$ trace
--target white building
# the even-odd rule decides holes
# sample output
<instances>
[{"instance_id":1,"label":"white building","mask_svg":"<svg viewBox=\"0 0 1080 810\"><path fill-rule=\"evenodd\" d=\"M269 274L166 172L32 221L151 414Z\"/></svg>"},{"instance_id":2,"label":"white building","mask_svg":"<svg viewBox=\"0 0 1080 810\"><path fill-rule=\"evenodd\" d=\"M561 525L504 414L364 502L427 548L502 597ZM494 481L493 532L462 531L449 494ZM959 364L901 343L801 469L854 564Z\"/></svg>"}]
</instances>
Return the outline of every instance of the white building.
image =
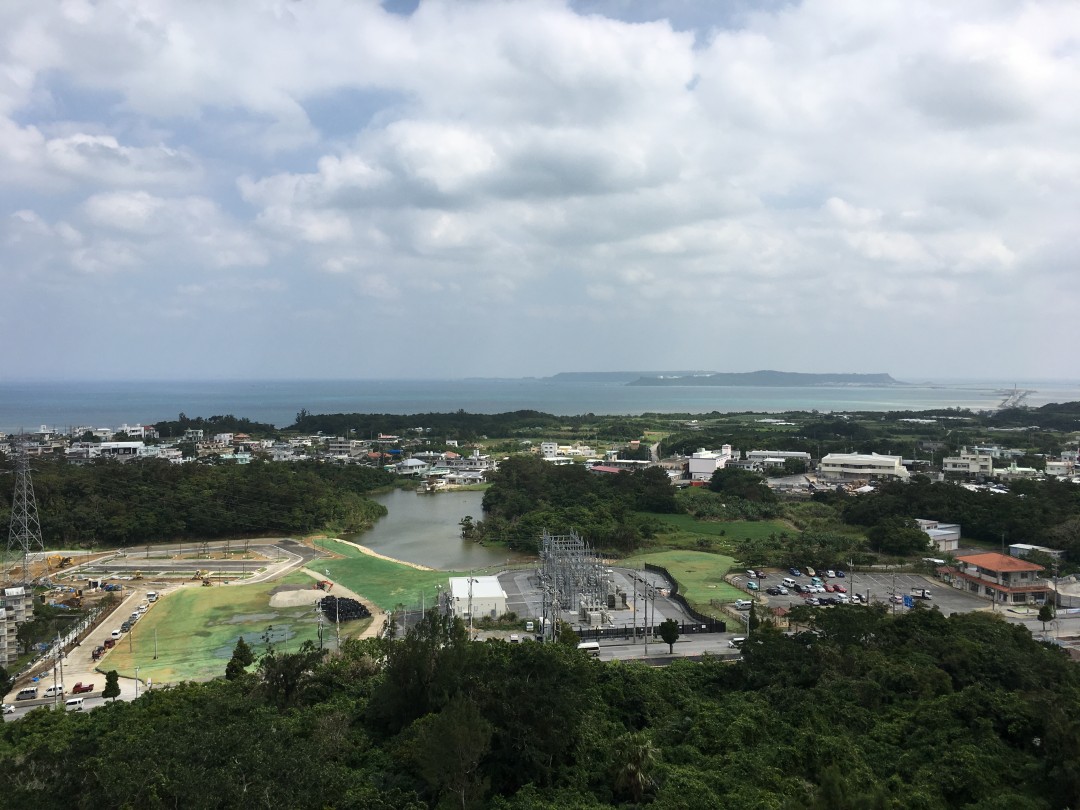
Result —
<instances>
[{"instance_id":1,"label":"white building","mask_svg":"<svg viewBox=\"0 0 1080 810\"><path fill-rule=\"evenodd\" d=\"M470 612L473 618L497 618L505 613L507 596L496 576L481 576L477 577L451 577L449 581L450 589L449 594L453 615L466 621L470 619Z\"/></svg>"},{"instance_id":2,"label":"white building","mask_svg":"<svg viewBox=\"0 0 1080 810\"><path fill-rule=\"evenodd\" d=\"M750 462L751 466L758 465L762 468L777 467L782 466L788 460L793 459L804 462L809 470L811 458L809 453L798 451L760 450L754 450L746 453L746 461Z\"/></svg>"},{"instance_id":3,"label":"white building","mask_svg":"<svg viewBox=\"0 0 1080 810\"><path fill-rule=\"evenodd\" d=\"M1062 559L1064 556L1064 551L1056 549L1035 545L1018 543L1009 545L1009 555L1015 557L1024 558L1029 557L1032 552L1038 552L1057 559Z\"/></svg>"},{"instance_id":4,"label":"white building","mask_svg":"<svg viewBox=\"0 0 1080 810\"><path fill-rule=\"evenodd\" d=\"M708 450L702 448L692 454L689 460L689 472L691 481L709 481L717 470L722 468L733 458L731 445L724 444L719 452Z\"/></svg>"},{"instance_id":5,"label":"white building","mask_svg":"<svg viewBox=\"0 0 1080 810\"><path fill-rule=\"evenodd\" d=\"M875 453L868 454L848 453L830 453L823 458L818 471L823 479L836 481L889 478L906 480L910 477L907 469L903 467L901 457L882 455Z\"/></svg>"},{"instance_id":6,"label":"white building","mask_svg":"<svg viewBox=\"0 0 1080 810\"><path fill-rule=\"evenodd\" d=\"M993 457L990 453L980 452L970 452L964 447L958 457L945 457L942 462L943 472L965 475L976 475L989 476L993 475Z\"/></svg>"},{"instance_id":7,"label":"white building","mask_svg":"<svg viewBox=\"0 0 1080 810\"><path fill-rule=\"evenodd\" d=\"M1055 461L1047 461L1045 466L1044 475L1058 477L1070 477L1074 474L1076 465L1074 461L1070 459L1064 459Z\"/></svg>"},{"instance_id":8,"label":"white building","mask_svg":"<svg viewBox=\"0 0 1080 810\"><path fill-rule=\"evenodd\" d=\"M944 553L948 553L958 550L961 536L961 526L957 524L941 523L935 520L921 519L916 519L919 528L930 537L932 543L937 550Z\"/></svg>"}]
</instances>

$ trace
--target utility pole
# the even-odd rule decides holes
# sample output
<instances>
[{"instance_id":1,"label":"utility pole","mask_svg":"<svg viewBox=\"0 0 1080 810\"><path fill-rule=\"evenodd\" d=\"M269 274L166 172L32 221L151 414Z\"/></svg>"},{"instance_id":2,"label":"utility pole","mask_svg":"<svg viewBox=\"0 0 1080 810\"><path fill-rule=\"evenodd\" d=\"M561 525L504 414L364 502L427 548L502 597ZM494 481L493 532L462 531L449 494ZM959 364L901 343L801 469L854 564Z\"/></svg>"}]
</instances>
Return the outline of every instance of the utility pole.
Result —
<instances>
[{"instance_id":1,"label":"utility pole","mask_svg":"<svg viewBox=\"0 0 1080 810\"><path fill-rule=\"evenodd\" d=\"M340 599L336 598L335 601L335 625L336 647L339 652L340 650Z\"/></svg>"},{"instance_id":2,"label":"utility pole","mask_svg":"<svg viewBox=\"0 0 1080 810\"><path fill-rule=\"evenodd\" d=\"M637 576L635 571L633 579L634 585L633 607L634 609L633 624L633 642L636 646L637 631L636 633L636 619L637 597Z\"/></svg>"},{"instance_id":3,"label":"utility pole","mask_svg":"<svg viewBox=\"0 0 1080 810\"><path fill-rule=\"evenodd\" d=\"M135 698L137 701L139 694L139 666L135 666Z\"/></svg>"},{"instance_id":4,"label":"utility pole","mask_svg":"<svg viewBox=\"0 0 1080 810\"><path fill-rule=\"evenodd\" d=\"M158 656L158 645L157 628L154 628L154 659L156 660Z\"/></svg>"}]
</instances>

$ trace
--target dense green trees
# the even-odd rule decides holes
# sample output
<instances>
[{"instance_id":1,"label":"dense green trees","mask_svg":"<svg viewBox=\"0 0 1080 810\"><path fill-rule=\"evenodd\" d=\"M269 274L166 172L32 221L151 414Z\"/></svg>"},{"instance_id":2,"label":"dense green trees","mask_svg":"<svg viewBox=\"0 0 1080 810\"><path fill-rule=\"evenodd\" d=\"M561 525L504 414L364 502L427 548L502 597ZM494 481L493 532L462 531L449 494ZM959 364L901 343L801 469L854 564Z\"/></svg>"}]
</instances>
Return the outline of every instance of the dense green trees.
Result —
<instances>
[{"instance_id":1,"label":"dense green trees","mask_svg":"<svg viewBox=\"0 0 1080 810\"><path fill-rule=\"evenodd\" d=\"M276 653L282 672L296 674L288 701L266 685L269 669L238 680L154 690L137 700L76 714L42 709L0 728L0 797L12 809L118 806L237 806L263 804L301 808L360 806L377 808L488 807L510 810L652 805L659 808L882 808L886 810L1004 807L1048 810L1077 805L1080 795L1080 672L1057 647L1036 642L1025 629L986 613L946 616L922 606L896 618L877 608L842 607L804 611L794 636L762 625L745 644L741 664L681 661L657 670L636 663L604 664L564 645L469 643L459 623L431 615L399 641L348 642L340 654Z\"/></svg>"},{"instance_id":2,"label":"dense green trees","mask_svg":"<svg viewBox=\"0 0 1080 810\"><path fill-rule=\"evenodd\" d=\"M535 456L518 456L504 461L491 479L492 485L485 493L483 503L486 518L481 522L462 527L472 539L484 542L503 542L512 548L534 550L543 529L557 534L575 530L595 546L628 552L656 530L655 520L639 513L644 512L668 513L677 511L673 488L666 472L658 468L612 474L595 474L580 465L555 466Z\"/></svg>"},{"instance_id":3,"label":"dense green trees","mask_svg":"<svg viewBox=\"0 0 1080 810\"><path fill-rule=\"evenodd\" d=\"M333 527L341 531L359 530L383 514L383 508L363 496L365 492L392 483L393 475L373 468L315 463L278 464L255 461L247 465L172 464L154 459L125 463L103 461L81 467L39 458L35 463L34 484L45 543L58 546L123 545L189 537L206 538L253 535L267 532L296 533ZM0 520L5 526L12 499L13 476L0 476Z\"/></svg>"}]
</instances>

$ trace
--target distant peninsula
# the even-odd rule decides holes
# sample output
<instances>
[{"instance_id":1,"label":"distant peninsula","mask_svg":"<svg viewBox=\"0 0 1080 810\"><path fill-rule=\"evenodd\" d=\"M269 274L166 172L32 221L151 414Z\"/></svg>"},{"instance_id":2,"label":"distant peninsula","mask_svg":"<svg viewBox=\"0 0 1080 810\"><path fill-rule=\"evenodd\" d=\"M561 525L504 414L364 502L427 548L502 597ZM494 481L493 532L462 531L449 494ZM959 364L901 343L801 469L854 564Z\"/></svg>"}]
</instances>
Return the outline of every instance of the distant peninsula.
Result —
<instances>
[{"instance_id":1,"label":"distant peninsula","mask_svg":"<svg viewBox=\"0 0 1080 810\"><path fill-rule=\"evenodd\" d=\"M639 376L625 384L632 386L706 386L729 387L802 387L847 386L881 387L902 386L907 384L892 378L888 373L864 374L855 373L837 374L821 374L760 370L760 371L736 373L710 372L675 373Z\"/></svg>"}]
</instances>

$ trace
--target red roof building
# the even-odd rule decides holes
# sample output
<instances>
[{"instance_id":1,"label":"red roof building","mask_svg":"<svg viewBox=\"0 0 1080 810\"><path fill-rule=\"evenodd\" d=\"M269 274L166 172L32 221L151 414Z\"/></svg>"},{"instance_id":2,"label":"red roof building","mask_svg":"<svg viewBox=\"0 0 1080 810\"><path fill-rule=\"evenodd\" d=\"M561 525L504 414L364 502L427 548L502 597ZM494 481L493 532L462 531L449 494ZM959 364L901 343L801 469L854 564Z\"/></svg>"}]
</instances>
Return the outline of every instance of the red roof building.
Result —
<instances>
[{"instance_id":1,"label":"red roof building","mask_svg":"<svg viewBox=\"0 0 1080 810\"><path fill-rule=\"evenodd\" d=\"M1049 598L1050 590L1048 583L1041 575L1043 567L1027 560L992 552L956 556L959 566L949 569L947 574L952 580L954 586L990 599L995 603L1008 604L1040 603Z\"/></svg>"}]
</instances>

